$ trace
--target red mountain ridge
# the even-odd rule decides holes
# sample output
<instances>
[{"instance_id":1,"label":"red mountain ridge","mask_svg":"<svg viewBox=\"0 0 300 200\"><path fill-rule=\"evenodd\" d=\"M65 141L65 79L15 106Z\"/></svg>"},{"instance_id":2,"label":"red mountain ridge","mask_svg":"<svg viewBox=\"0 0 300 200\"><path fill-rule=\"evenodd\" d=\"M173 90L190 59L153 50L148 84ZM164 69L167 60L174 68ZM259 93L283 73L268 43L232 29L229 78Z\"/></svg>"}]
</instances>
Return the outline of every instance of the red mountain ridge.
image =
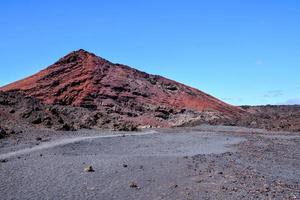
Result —
<instances>
[{"instance_id":1,"label":"red mountain ridge","mask_svg":"<svg viewBox=\"0 0 300 200\"><path fill-rule=\"evenodd\" d=\"M3 91L19 90L29 96L34 97L46 104L70 105L76 107L83 107L92 110L120 116L141 126L163 126L165 127L182 124L191 118L196 118L203 117L203 113L208 113L211 118L218 117L231 117L239 115L244 112L241 108L229 105L199 90L157 75L151 75L121 64L115 64L108 61L84 50L80 49L65 56L52 65L32 76L15 82L0 88Z\"/></svg>"}]
</instances>

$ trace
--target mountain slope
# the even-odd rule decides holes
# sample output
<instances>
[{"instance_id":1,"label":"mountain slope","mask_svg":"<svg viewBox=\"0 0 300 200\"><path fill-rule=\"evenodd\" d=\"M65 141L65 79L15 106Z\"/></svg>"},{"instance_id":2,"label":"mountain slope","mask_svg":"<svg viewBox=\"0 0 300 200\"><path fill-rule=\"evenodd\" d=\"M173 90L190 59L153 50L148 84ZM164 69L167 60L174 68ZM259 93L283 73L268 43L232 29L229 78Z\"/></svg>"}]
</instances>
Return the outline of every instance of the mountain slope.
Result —
<instances>
[{"instance_id":1,"label":"mountain slope","mask_svg":"<svg viewBox=\"0 0 300 200\"><path fill-rule=\"evenodd\" d=\"M121 116L140 125L164 126L179 125L178 120L188 120L189 116L198 117L204 113L210 113L209 117L233 117L244 112L242 109L227 104L205 93L198 90L160 76L148 74L129 67L124 65L115 64L108 61L84 50L79 50L70 53L49 67L32 76L0 88L1 91L20 90L27 95L34 97L47 104L71 105L77 107L82 107L107 113Z\"/></svg>"}]
</instances>

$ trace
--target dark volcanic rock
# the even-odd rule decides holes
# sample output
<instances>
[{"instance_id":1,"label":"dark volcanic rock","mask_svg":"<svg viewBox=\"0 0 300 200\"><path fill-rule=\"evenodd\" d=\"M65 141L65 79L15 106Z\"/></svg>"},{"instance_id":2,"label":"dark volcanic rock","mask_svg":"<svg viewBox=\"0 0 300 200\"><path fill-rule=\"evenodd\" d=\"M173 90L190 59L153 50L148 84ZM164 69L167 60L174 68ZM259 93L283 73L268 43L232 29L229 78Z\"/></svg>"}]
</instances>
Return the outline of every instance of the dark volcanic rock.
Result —
<instances>
[{"instance_id":1,"label":"dark volcanic rock","mask_svg":"<svg viewBox=\"0 0 300 200\"><path fill-rule=\"evenodd\" d=\"M188 121L184 126L193 126L201 124L204 122L214 125L239 126L253 128L257 128L275 131L283 131L300 132L300 105L268 105L264 106L242 106L243 110L248 111L244 114L239 116L228 118L216 118L212 120L208 121L207 120L197 119L193 121Z\"/></svg>"},{"instance_id":2,"label":"dark volcanic rock","mask_svg":"<svg viewBox=\"0 0 300 200\"><path fill-rule=\"evenodd\" d=\"M2 128L0 126L0 139L6 137L4 136L8 136L7 135L6 131Z\"/></svg>"},{"instance_id":3,"label":"dark volcanic rock","mask_svg":"<svg viewBox=\"0 0 300 200\"><path fill-rule=\"evenodd\" d=\"M15 132L19 132L25 128L50 128L58 130L71 131L77 130L81 128L100 128L116 130L127 130L129 131L137 129L133 123L125 121L121 121L120 117L116 116L113 116L97 110L93 111L86 108L69 106L53 105L44 104L32 97L29 97L22 93L17 91L3 92L0 91L0 101L5 100L6 104L0 104L0 138ZM15 112L11 112L12 108Z\"/></svg>"},{"instance_id":4,"label":"dark volcanic rock","mask_svg":"<svg viewBox=\"0 0 300 200\"><path fill-rule=\"evenodd\" d=\"M289 131L296 131L300 132L300 105L268 105L266 106L242 106L242 108L246 110L250 114L242 116L242 119L237 121L236 125L251 127L256 128L261 128L269 130L282 131L280 130Z\"/></svg>"},{"instance_id":5,"label":"dark volcanic rock","mask_svg":"<svg viewBox=\"0 0 300 200\"><path fill-rule=\"evenodd\" d=\"M85 172L94 172L94 170L92 166L90 164L88 167L87 165L84 169Z\"/></svg>"}]
</instances>

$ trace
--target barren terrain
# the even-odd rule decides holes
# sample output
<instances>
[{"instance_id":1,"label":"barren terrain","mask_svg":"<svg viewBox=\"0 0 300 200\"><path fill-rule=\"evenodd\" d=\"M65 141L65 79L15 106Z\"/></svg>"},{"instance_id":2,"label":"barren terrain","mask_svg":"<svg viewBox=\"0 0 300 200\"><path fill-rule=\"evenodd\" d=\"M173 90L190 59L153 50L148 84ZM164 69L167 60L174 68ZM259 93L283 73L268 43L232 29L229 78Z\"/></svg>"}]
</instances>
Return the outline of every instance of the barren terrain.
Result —
<instances>
[{"instance_id":1,"label":"barren terrain","mask_svg":"<svg viewBox=\"0 0 300 200\"><path fill-rule=\"evenodd\" d=\"M262 130L237 127L213 126L199 126L192 128L154 129L137 132L116 132L89 130L82 130L74 132L61 132L46 130L31 130L0 140L0 196L4 199L128 199L296 199L300 197L300 132L270 132Z\"/></svg>"}]
</instances>

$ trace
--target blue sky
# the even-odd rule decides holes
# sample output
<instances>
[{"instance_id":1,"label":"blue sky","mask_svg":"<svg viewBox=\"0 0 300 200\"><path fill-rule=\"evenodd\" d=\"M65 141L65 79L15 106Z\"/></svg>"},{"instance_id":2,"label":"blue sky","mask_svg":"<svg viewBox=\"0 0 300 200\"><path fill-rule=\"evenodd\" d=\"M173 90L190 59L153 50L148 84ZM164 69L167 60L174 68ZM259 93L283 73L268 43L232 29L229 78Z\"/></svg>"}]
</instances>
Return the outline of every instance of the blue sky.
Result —
<instances>
[{"instance_id":1,"label":"blue sky","mask_svg":"<svg viewBox=\"0 0 300 200\"><path fill-rule=\"evenodd\" d=\"M149 73L162 75L197 88L234 105L249 105L288 103L300 103L300 1L296 0L159 0L112 0L108 1L100 0L96 1L88 0L80 1L48 0L1 0L0 5L0 85L4 85L32 74L44 68L71 51L82 48L114 62L126 64Z\"/></svg>"}]
</instances>

